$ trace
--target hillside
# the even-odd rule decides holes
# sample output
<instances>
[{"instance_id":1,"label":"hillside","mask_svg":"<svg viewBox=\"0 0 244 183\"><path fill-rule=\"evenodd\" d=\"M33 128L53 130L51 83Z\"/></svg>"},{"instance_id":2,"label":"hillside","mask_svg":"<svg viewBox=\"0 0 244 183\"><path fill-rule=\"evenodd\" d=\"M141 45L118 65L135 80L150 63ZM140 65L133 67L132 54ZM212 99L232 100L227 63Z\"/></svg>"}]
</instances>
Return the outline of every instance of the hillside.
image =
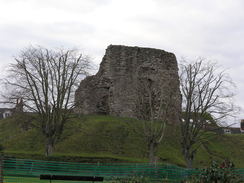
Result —
<instances>
[{"instance_id":1,"label":"hillside","mask_svg":"<svg viewBox=\"0 0 244 183\"><path fill-rule=\"evenodd\" d=\"M34 159L47 159L67 161L92 162L147 162L147 157L146 144L141 132L142 128L140 121L127 118L120 118L108 116L90 116L76 117L66 124L63 136L57 144L53 156L48 158L44 157L44 138L36 128L33 128L29 121L20 116L16 116L6 119L0 120L0 134L1 142L5 149L5 154L12 157ZM211 158L218 159L223 159L227 158L234 162L237 167L244 167L244 135L224 135L219 137L215 137L208 142L208 148L202 147L197 155L194 165L198 167L204 166L210 162ZM174 126L168 126L164 139L157 153L161 163L168 163L185 166L185 162L181 154L179 140L179 130Z\"/></svg>"}]
</instances>

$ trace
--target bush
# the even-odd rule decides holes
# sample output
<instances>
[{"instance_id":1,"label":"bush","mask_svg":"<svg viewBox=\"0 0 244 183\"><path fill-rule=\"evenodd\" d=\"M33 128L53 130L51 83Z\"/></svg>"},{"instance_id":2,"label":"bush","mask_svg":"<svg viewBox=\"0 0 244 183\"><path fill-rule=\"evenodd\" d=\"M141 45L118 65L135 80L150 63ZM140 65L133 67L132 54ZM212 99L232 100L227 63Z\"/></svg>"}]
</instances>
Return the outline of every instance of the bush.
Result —
<instances>
[{"instance_id":1,"label":"bush","mask_svg":"<svg viewBox=\"0 0 244 183\"><path fill-rule=\"evenodd\" d=\"M200 183L236 183L241 182L241 180L239 176L235 174L234 168L234 164L231 162L227 160L223 161L225 162L220 163L213 161L210 166L210 167L203 169L203 172L199 175L196 177L194 177L195 182Z\"/></svg>"},{"instance_id":2,"label":"bush","mask_svg":"<svg viewBox=\"0 0 244 183\"><path fill-rule=\"evenodd\" d=\"M120 178L116 177L118 178L114 178L112 181L112 183L149 183L149 179L144 177L134 177Z\"/></svg>"}]
</instances>

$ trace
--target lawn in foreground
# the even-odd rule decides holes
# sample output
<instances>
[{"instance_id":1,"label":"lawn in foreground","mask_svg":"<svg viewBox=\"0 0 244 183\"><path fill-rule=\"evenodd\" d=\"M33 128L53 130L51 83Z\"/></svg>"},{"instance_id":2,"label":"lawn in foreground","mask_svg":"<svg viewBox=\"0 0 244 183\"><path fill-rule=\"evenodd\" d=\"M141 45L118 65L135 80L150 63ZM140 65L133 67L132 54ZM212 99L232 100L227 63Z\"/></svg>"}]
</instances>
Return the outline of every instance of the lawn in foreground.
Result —
<instances>
[{"instance_id":1,"label":"lawn in foreground","mask_svg":"<svg viewBox=\"0 0 244 183\"><path fill-rule=\"evenodd\" d=\"M4 178L4 183L48 183L51 181L49 180L40 180L39 178L35 177L23 177L11 176L7 176L5 177ZM70 181L53 180L52 180L51 182L54 183L66 183L70 182ZM81 181L75 181L71 181L73 183L81 183ZM84 182L88 182L86 181L82 181L82 182L86 183Z\"/></svg>"},{"instance_id":2,"label":"lawn in foreground","mask_svg":"<svg viewBox=\"0 0 244 183\"><path fill-rule=\"evenodd\" d=\"M35 177L23 177L11 176L8 176L4 177L4 183L50 183L50 180L40 180L39 178ZM70 183L68 182L77 183L81 183L81 182L81 181L65 181L57 180L52 180L51 183ZM103 181L103 183L111 183L111 181L105 181L107 180ZM82 181L82 182L83 182L86 183L92 183L89 181Z\"/></svg>"}]
</instances>

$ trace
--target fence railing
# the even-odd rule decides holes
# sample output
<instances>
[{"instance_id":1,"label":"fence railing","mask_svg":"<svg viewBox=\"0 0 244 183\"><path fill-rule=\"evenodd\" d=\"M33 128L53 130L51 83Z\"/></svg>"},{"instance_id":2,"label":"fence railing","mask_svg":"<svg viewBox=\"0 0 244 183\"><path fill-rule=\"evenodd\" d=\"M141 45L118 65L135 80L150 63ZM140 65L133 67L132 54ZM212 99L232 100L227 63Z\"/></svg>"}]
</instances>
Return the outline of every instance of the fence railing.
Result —
<instances>
[{"instance_id":1,"label":"fence railing","mask_svg":"<svg viewBox=\"0 0 244 183\"><path fill-rule=\"evenodd\" d=\"M153 180L168 180L177 182L185 179L190 176L194 174L200 174L201 170L181 168L181 167L170 165L154 165L143 163L78 163L64 162L46 161L34 160L20 159L6 158L4 161L4 182L9 183L22 183L22 182L26 183L31 182L31 183L40 182L47 182L49 181L39 180L39 176L42 174L59 175L96 176L101 176L105 178L105 180L110 180L116 177L147 177ZM235 171L239 174L244 175L244 169L236 169Z\"/></svg>"}]
</instances>

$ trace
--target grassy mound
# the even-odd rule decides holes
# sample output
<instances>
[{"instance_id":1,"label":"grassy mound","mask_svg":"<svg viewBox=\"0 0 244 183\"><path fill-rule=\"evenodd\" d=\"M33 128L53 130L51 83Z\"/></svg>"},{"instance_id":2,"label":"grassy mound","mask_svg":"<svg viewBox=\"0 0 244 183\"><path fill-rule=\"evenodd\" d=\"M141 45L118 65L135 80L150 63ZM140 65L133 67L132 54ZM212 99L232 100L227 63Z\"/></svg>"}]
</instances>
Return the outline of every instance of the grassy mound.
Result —
<instances>
[{"instance_id":1,"label":"grassy mound","mask_svg":"<svg viewBox=\"0 0 244 183\"><path fill-rule=\"evenodd\" d=\"M6 119L0 120L0 134L1 142L5 149L5 155L13 157L31 159L57 160L66 161L89 162L147 162L147 149L146 142L143 136L141 122L137 120L126 118L122 118L107 116L85 116L73 118L70 122L65 125L64 132L61 138L55 147L55 153L50 157L44 157L44 138L38 129L32 126L32 121L20 116L15 116ZM237 167L244 167L244 135L223 135L215 137L209 141L207 145L202 147L197 155L194 165L199 167L204 166L209 163L213 159L229 159L235 163ZM167 126L166 133L157 153L160 162L185 166L185 161L181 154L180 143L180 133L176 126Z\"/></svg>"}]
</instances>

